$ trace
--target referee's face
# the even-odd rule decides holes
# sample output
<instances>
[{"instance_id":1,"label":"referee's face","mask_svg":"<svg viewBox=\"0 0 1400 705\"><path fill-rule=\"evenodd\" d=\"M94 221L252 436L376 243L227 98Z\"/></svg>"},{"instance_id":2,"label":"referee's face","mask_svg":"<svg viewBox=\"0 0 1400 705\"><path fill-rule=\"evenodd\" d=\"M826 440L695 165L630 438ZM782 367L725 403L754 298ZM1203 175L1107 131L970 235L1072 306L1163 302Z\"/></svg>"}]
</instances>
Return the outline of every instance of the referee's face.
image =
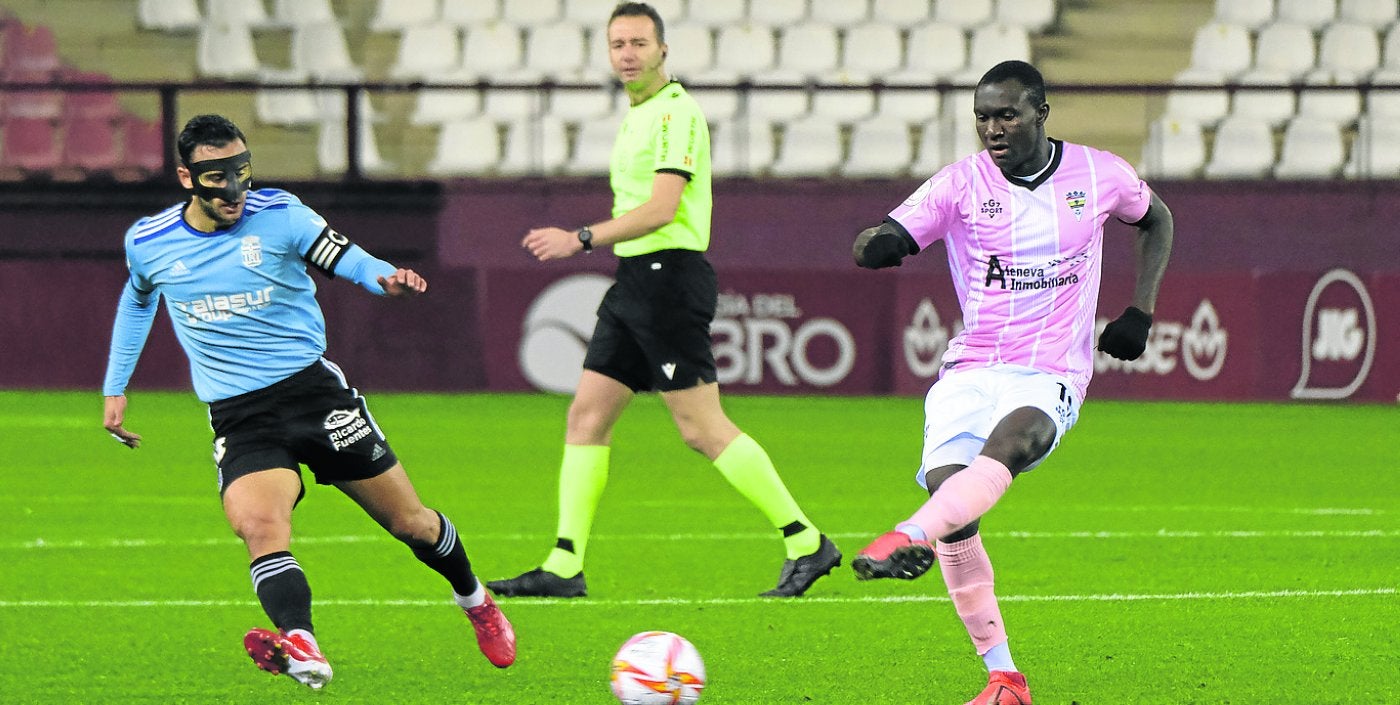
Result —
<instances>
[{"instance_id":1,"label":"referee's face","mask_svg":"<svg viewBox=\"0 0 1400 705\"><path fill-rule=\"evenodd\" d=\"M613 19L608 27L609 54L611 66L620 81L631 91L654 85L658 88L665 83L664 66L666 47L657 38L655 25L651 18L644 15L635 16L623 15Z\"/></svg>"}]
</instances>

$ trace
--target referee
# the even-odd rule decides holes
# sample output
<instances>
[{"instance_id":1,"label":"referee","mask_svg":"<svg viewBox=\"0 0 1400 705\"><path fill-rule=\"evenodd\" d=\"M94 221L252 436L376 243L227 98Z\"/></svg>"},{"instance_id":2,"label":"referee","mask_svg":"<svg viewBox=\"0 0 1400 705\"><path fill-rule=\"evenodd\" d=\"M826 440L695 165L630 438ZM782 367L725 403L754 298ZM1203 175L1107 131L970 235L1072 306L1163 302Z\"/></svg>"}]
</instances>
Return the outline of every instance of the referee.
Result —
<instances>
[{"instance_id":1,"label":"referee","mask_svg":"<svg viewBox=\"0 0 1400 705\"><path fill-rule=\"evenodd\" d=\"M771 597L797 597L841 562L841 552L808 519L788 491L761 445L734 425L721 406L709 329L717 304L716 275L703 254L708 247L712 204L708 125L698 105L684 88L667 77L663 21L655 9L645 3L627 2L615 7L606 29L611 66L627 92L632 105L622 123L611 155L610 178L614 194L613 219L572 230L553 227L530 230L521 245L540 261L564 258L610 244L619 259L615 283L604 297L569 414L560 477L557 543L541 566L512 579L489 582L488 587L501 596L581 597L587 593L582 569L588 535L608 473L611 430L636 392L659 391L687 445L707 457L730 483L764 513L783 538L787 555L776 587L762 594Z\"/></svg>"}]
</instances>

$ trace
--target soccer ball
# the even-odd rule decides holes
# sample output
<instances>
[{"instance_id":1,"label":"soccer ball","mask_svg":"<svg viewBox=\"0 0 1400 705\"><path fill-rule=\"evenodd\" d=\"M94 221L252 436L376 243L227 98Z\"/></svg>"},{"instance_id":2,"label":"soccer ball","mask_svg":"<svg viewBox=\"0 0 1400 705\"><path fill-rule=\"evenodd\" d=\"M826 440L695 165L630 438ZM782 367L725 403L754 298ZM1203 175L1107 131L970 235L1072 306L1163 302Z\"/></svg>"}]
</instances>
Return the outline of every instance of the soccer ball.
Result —
<instances>
[{"instance_id":1,"label":"soccer ball","mask_svg":"<svg viewBox=\"0 0 1400 705\"><path fill-rule=\"evenodd\" d=\"M705 669L699 653L689 641L674 633L659 631L650 631L636 634L624 643L612 661L611 674L611 690L623 705L690 705L697 702L706 683Z\"/></svg>"}]
</instances>

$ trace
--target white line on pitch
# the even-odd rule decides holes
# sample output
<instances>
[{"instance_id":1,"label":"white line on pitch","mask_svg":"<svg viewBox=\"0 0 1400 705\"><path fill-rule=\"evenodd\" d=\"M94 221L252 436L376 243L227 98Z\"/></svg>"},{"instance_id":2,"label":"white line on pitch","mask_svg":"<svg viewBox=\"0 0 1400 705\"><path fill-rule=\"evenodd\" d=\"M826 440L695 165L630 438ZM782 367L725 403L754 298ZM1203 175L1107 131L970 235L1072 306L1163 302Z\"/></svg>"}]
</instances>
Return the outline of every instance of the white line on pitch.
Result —
<instances>
[{"instance_id":1,"label":"white line on pitch","mask_svg":"<svg viewBox=\"0 0 1400 705\"><path fill-rule=\"evenodd\" d=\"M1079 539L1161 539L1334 538L1400 538L1400 530L1220 530L1212 531L1159 529L1155 531L1127 532L1099 531L1041 532L1023 531L983 532L984 537L996 539L1068 540ZM204 539L120 539L52 541L45 539L0 544L0 550L158 548L240 545L238 538L230 536ZM774 535L767 533L746 532L742 533L669 534L602 534L592 537L592 541L725 541L770 540ZM303 545L390 542L394 540L386 534L369 535L313 536L294 538L292 543ZM542 534L483 534L463 536L468 541L533 541L546 539ZM833 539L871 539L874 533L830 533Z\"/></svg>"},{"instance_id":2,"label":"white line on pitch","mask_svg":"<svg viewBox=\"0 0 1400 705\"><path fill-rule=\"evenodd\" d=\"M583 599L560 600L535 598L514 598L508 601L511 607L543 607L698 606L757 604L775 605L831 604L928 603L947 603L949 597L934 595L836 597L808 596L793 600L776 600L756 597L732 598ZM998 595L999 602L1119 602L1243 600L1293 598L1326 598L1388 596L1398 594L1395 587L1369 589L1323 590L1292 590L1142 594L1111 593L1076 595ZM245 607L257 607L258 602L250 600L0 600L0 609L41 608ZM322 599L315 602L317 607L442 607L452 605L448 600L398 599L366 599L362 600Z\"/></svg>"}]
</instances>

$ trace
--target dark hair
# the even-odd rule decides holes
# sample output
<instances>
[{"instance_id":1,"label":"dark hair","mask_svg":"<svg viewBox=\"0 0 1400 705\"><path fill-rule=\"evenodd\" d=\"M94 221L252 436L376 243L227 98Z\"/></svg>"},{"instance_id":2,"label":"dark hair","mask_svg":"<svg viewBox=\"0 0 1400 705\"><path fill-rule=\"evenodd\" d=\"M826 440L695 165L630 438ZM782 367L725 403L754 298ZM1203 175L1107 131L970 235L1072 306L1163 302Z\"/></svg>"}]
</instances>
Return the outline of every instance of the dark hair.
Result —
<instances>
[{"instance_id":1,"label":"dark hair","mask_svg":"<svg viewBox=\"0 0 1400 705\"><path fill-rule=\"evenodd\" d=\"M240 129L226 117L214 114L206 114L193 117L186 124L177 139L177 149L182 165L189 166L193 151L200 145L209 145L215 147L222 147L236 140L247 141Z\"/></svg>"},{"instance_id":2,"label":"dark hair","mask_svg":"<svg viewBox=\"0 0 1400 705\"><path fill-rule=\"evenodd\" d=\"M624 16L645 16L650 18L655 26L657 41L664 44L664 23L657 10L647 3L639 2L624 2L617 5L610 16L608 24L610 25L614 19Z\"/></svg>"},{"instance_id":3,"label":"dark hair","mask_svg":"<svg viewBox=\"0 0 1400 705\"><path fill-rule=\"evenodd\" d=\"M984 85L1013 80L1018 82L1024 87L1030 102L1037 107L1046 103L1045 83L1042 74L1032 65L1026 62L1017 60L1008 60L995 65L982 76L977 85L978 89Z\"/></svg>"}]
</instances>

